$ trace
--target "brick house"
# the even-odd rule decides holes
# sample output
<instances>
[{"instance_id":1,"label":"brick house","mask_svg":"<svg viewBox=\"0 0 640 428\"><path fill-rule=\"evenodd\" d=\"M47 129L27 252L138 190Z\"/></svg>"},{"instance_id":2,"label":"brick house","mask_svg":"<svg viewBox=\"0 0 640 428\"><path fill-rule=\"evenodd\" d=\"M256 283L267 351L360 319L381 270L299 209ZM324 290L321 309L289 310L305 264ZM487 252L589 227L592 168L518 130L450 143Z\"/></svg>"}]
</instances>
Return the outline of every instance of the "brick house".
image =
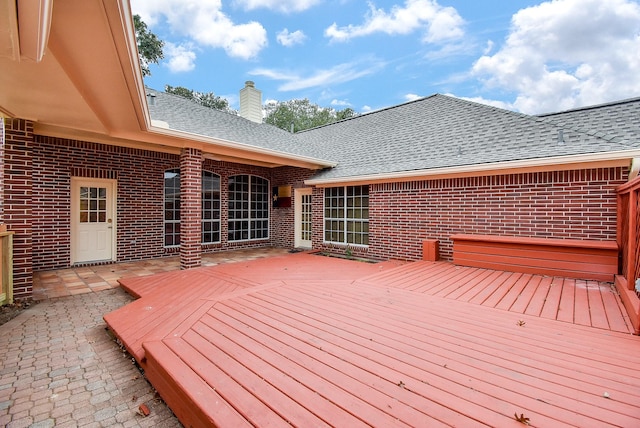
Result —
<instances>
[{"instance_id":1,"label":"brick house","mask_svg":"<svg viewBox=\"0 0 640 428\"><path fill-rule=\"evenodd\" d=\"M436 95L295 134L261 123L261 94L249 81L241 91L241 116L237 116L205 108L187 100L143 86L128 0L37 2L43 7L17 9L15 0L2 0L4 26L0 54L0 112L4 118L0 144L0 219L14 234L14 297L30 296L33 271L89 264L137 260L180 254L182 268L198 267L202 253L253 247L300 247L351 253L375 259L397 258L410 260L422 258L422 240L439 240L441 258L452 259L451 234L466 233L604 241L616 239L616 188L637 175L640 158L640 98L540 116L519 114L442 95Z\"/></svg>"}]
</instances>

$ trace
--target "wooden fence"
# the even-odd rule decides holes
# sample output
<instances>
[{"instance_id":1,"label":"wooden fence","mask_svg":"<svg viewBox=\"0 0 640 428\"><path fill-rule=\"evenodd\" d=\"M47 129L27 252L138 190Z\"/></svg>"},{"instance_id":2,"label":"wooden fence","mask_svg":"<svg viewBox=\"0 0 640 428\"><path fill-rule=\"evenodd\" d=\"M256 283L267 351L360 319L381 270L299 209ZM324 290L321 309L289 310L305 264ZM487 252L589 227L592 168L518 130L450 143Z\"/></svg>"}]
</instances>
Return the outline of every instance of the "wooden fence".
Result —
<instances>
[{"instance_id":1,"label":"wooden fence","mask_svg":"<svg viewBox=\"0 0 640 428\"><path fill-rule=\"evenodd\" d=\"M629 315L636 334L640 334L640 295L638 291L640 287L640 175L631 181L617 188L618 214L617 241L621 252L620 267L621 275L616 276L616 286Z\"/></svg>"}]
</instances>

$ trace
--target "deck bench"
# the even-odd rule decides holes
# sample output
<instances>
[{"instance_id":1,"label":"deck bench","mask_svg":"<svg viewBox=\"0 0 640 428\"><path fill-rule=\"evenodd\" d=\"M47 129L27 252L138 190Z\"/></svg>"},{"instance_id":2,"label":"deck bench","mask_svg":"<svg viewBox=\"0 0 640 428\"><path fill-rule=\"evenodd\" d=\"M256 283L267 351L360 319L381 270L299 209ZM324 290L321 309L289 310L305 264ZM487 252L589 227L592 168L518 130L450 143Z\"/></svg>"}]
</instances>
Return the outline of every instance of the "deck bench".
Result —
<instances>
[{"instance_id":1,"label":"deck bench","mask_svg":"<svg viewBox=\"0 0 640 428\"><path fill-rule=\"evenodd\" d=\"M451 235L453 243L453 263L459 265L517 272L612 282L618 271L618 247L616 241L601 241L566 239L536 238L524 237L462 234Z\"/></svg>"}]
</instances>

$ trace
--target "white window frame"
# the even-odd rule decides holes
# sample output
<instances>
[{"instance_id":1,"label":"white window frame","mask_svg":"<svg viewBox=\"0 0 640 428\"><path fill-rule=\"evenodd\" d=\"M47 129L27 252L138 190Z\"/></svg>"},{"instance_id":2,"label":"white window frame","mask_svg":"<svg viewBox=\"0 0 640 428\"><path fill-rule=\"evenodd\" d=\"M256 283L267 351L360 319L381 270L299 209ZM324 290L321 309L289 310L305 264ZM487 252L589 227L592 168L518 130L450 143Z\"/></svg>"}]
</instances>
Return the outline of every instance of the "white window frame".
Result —
<instances>
[{"instance_id":1,"label":"white window frame","mask_svg":"<svg viewBox=\"0 0 640 428\"><path fill-rule=\"evenodd\" d=\"M324 189L323 196L323 243L327 244L344 246L361 247L365 248L369 246L369 192L368 185L362 186L328 187ZM358 188L367 189L366 196L366 205L362 204L359 206L349 205L349 197L356 198L357 195L349 196L349 188L353 189ZM343 200L335 206L331 206L327 207L327 192L335 189L342 189L342 195L337 195ZM366 243L349 242L349 235L355 235L366 236ZM349 210L356 211L361 211L366 210L367 214L366 218L349 216ZM335 240L327 239L327 232L342 233L343 240ZM338 229L327 229L327 221L339 223L342 222L342 230ZM361 231L349 231L349 224L355 225L360 224ZM335 195L328 196L335 199ZM361 199L365 195L360 195Z\"/></svg>"}]
</instances>

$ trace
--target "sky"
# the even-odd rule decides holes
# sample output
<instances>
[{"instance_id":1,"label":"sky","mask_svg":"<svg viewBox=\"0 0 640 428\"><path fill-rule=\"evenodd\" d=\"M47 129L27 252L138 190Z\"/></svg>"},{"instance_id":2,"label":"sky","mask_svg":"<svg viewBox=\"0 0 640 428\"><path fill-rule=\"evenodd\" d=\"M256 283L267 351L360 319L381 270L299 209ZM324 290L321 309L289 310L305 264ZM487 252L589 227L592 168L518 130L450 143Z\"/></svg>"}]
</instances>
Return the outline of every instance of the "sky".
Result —
<instances>
[{"instance_id":1,"label":"sky","mask_svg":"<svg viewBox=\"0 0 640 428\"><path fill-rule=\"evenodd\" d=\"M349 107L361 114L439 93L454 96L528 114L553 112L640 96L640 0L561 0L543 1L509 0L256 0L130 0L133 14L139 14L150 30L165 42L164 60L150 67L152 75L145 78L145 85L163 91L166 85L179 86L227 98L233 109L238 109L239 91L249 79L261 90L263 103L307 98L313 103L338 110Z\"/></svg>"}]
</instances>

